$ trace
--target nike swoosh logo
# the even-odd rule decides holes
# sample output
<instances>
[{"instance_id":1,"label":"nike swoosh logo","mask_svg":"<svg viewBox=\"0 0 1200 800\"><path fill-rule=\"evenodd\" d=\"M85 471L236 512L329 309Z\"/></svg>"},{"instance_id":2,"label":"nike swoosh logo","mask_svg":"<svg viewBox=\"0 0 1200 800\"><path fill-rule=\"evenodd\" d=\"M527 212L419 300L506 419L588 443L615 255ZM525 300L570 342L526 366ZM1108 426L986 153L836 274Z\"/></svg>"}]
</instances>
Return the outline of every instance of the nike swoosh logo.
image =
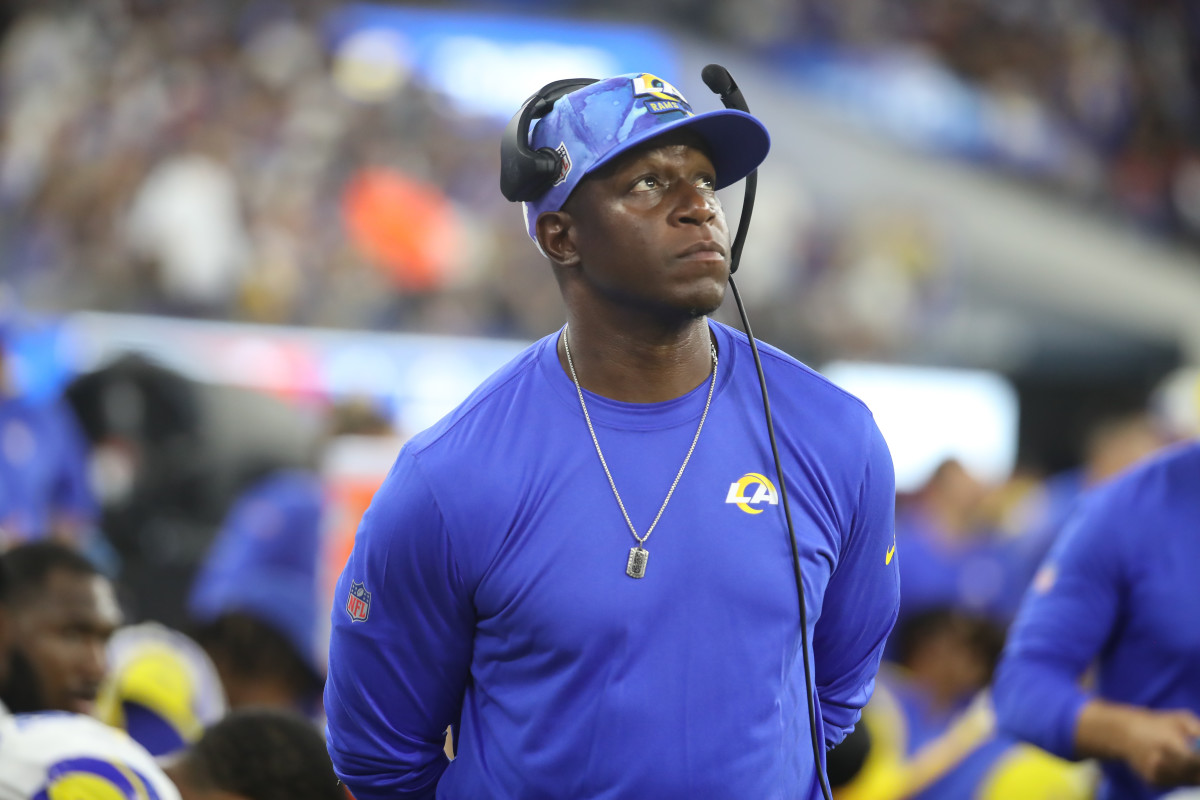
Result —
<instances>
[{"instance_id":1,"label":"nike swoosh logo","mask_svg":"<svg viewBox=\"0 0 1200 800\"><path fill-rule=\"evenodd\" d=\"M888 550L886 554L885 565L890 565L891 562L895 553L896 546L894 542L893 544Z\"/></svg>"}]
</instances>

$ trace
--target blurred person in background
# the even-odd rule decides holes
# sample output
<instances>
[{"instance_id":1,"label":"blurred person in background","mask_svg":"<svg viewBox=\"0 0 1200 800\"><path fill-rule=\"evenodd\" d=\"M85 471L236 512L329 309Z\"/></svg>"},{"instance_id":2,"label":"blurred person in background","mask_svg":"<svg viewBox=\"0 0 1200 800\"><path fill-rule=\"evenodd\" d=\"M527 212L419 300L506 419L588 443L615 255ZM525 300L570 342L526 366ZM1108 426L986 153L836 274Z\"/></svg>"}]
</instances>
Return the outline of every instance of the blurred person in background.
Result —
<instances>
[{"instance_id":1,"label":"blurred person in background","mask_svg":"<svg viewBox=\"0 0 1200 800\"><path fill-rule=\"evenodd\" d=\"M214 662L231 709L251 705L292 708L312 716L317 715L325 667L319 655L317 586L322 503L320 482L308 471L279 471L251 486L232 508L194 582L189 599L189 610L193 623L191 634Z\"/></svg>"},{"instance_id":2,"label":"blurred person in background","mask_svg":"<svg viewBox=\"0 0 1200 800\"><path fill-rule=\"evenodd\" d=\"M493 375L449 416L408 442L365 515L337 588L326 697L329 747L339 774L359 799L407 797L817 797L824 754L851 730L868 698L900 598L893 531L894 476L887 448L867 407L780 351L762 344L767 382L777 381L775 425L791 497L809 617L802 624L794 568L768 444L753 356L744 334L707 318L722 303L729 274L729 231L716 190L739 180L762 163L770 143L757 119L733 110L695 114L676 88L644 72L608 78L559 97L523 145L557 150L562 159L525 209L526 230L550 262L569 320ZM452 723L458 746L453 762L442 755L442 733ZM807 684L802 634L811 637L812 685Z\"/></svg>"},{"instance_id":3,"label":"blurred person in background","mask_svg":"<svg viewBox=\"0 0 1200 800\"><path fill-rule=\"evenodd\" d=\"M143 622L118 629L108 643L109 673L98 694L96 716L106 723L122 729L158 759L177 754L198 738L206 727L221 719L228 710L220 675L208 654L188 636L156 622Z\"/></svg>"},{"instance_id":4,"label":"blurred person in background","mask_svg":"<svg viewBox=\"0 0 1200 800\"><path fill-rule=\"evenodd\" d=\"M200 553L210 543L228 503L228 492L219 491L231 471L214 462L209 441L216 433L205 413L205 396L201 386L177 371L142 355L127 353L73 378L64 393L89 440L91 453L89 471L100 509L101 526L119 558L121 601L133 619L152 618L178 627L183 621L184 597Z\"/></svg>"},{"instance_id":5,"label":"blurred person in background","mask_svg":"<svg viewBox=\"0 0 1200 800\"><path fill-rule=\"evenodd\" d=\"M326 631L321 612L327 607L318 600L324 527L329 524L327 490L320 472L307 469L273 469L251 483L234 504L194 582L188 603L195 637L216 664L230 708L264 704L292 708L318 717L325 672ZM391 437L393 429L389 421L368 401L350 400L333 405L319 449L323 450L342 437L363 436Z\"/></svg>"},{"instance_id":6,"label":"blurred person in background","mask_svg":"<svg viewBox=\"0 0 1200 800\"><path fill-rule=\"evenodd\" d=\"M123 733L85 716L72 714L42 714L20 715L0 721L0 800L31 800L69 797L75 800L310 800L348 800L334 773L320 735L303 717L274 710L259 709L234 712L206 730L194 744L163 768L151 755Z\"/></svg>"},{"instance_id":7,"label":"blurred person in background","mask_svg":"<svg viewBox=\"0 0 1200 800\"><path fill-rule=\"evenodd\" d=\"M994 712L987 694L981 695L941 734L907 755L903 722L886 685L880 685L863 715L862 731L870 738L866 753L855 754L855 770L843 775L834 795L836 800L1094 800L1095 775L1089 764L1074 764L997 731ZM840 758L836 750L830 754L835 763Z\"/></svg>"},{"instance_id":8,"label":"blurred person in background","mask_svg":"<svg viewBox=\"0 0 1200 800\"><path fill-rule=\"evenodd\" d=\"M991 490L955 459L948 459L939 465L924 485L912 495L898 499L896 517L897 543L906 557L901 560L900 571L903 590L898 633L909 618L930 610L953 608L987 616L1004 625L1014 613L1022 591L1009 542L1000 537L985 507ZM894 636L888 649L891 657L899 640Z\"/></svg>"},{"instance_id":9,"label":"blurred person in background","mask_svg":"<svg viewBox=\"0 0 1200 800\"><path fill-rule=\"evenodd\" d=\"M0 699L13 712L60 710L91 714L108 667L106 647L109 638L121 622L121 614L112 585L86 557L65 546L54 542L35 542L17 546L0 557L7 576L7 609L11 648L7 679L0 688Z\"/></svg>"},{"instance_id":10,"label":"blurred person in background","mask_svg":"<svg viewBox=\"0 0 1200 800\"><path fill-rule=\"evenodd\" d=\"M909 755L944 732L953 720L965 711L978 692L988 686L1003 643L1003 630L988 618L950 607L925 611L909 619L895 634L897 659L883 670L881 677L903 714Z\"/></svg>"},{"instance_id":11,"label":"blurred person in background","mask_svg":"<svg viewBox=\"0 0 1200 800\"><path fill-rule=\"evenodd\" d=\"M948 609L918 613L898 635L898 664L884 663L873 698L864 712L862 725L870 742L864 754L857 757L856 768L835 795L840 800L1084 800L1091 797L1091 772L998 732L989 695L981 691L988 685L1003 642L1003 631L988 618ZM836 749L831 755L835 762L842 758Z\"/></svg>"},{"instance_id":12,"label":"blurred person in background","mask_svg":"<svg viewBox=\"0 0 1200 800\"><path fill-rule=\"evenodd\" d=\"M281 468L263 453L264 462L248 465L245 483L214 540L190 589L187 634L154 621L144 622L118 630L109 644L110 672L97 704L100 718L125 730L157 757L180 752L230 708L270 706L298 710L311 717L319 717L319 694L324 675L325 607L320 601L322 558L330 557L323 547L331 510L327 477L321 469ZM338 402L328 409L313 461L348 439L391 437L392 425L370 401L354 399Z\"/></svg>"},{"instance_id":13,"label":"blurred person in background","mask_svg":"<svg viewBox=\"0 0 1200 800\"><path fill-rule=\"evenodd\" d=\"M86 440L70 407L59 398L35 398L27 396L17 384L11 362L11 346L15 331L14 322L0 319L0 483L4 488L0 503L0 552L7 546L24 541L47 538L77 546L89 546L98 534L95 528L98 511L88 480L88 449Z\"/></svg>"},{"instance_id":14,"label":"blurred person in background","mask_svg":"<svg viewBox=\"0 0 1200 800\"><path fill-rule=\"evenodd\" d=\"M1137 800L1160 797L1168 786L1200 786L1200 628L1194 616L1200 607L1200 585L1195 568L1200 561L1200 441L1170 448L1089 494L1079 505L1034 580L1009 637L993 689L1001 729L1063 758L1102 758L1105 781L1099 797ZM1092 662L1096 662L1095 690L1087 691L1077 683Z\"/></svg>"},{"instance_id":15,"label":"blurred person in background","mask_svg":"<svg viewBox=\"0 0 1200 800\"><path fill-rule=\"evenodd\" d=\"M67 797L78 800L182 800L179 791L152 756L124 733L86 715L74 713L33 713L13 715L0 720L0 800L36 800Z\"/></svg>"},{"instance_id":16,"label":"blurred person in background","mask_svg":"<svg viewBox=\"0 0 1200 800\"><path fill-rule=\"evenodd\" d=\"M1078 466L1049 476L1011 511L1009 524L1014 527L1012 544L1018 583L1023 593L1079 500L1089 490L1113 478L1125 470L1157 452L1171 440L1156 415L1142 411L1101 418L1089 427L1084 438L1082 463Z\"/></svg>"}]
</instances>

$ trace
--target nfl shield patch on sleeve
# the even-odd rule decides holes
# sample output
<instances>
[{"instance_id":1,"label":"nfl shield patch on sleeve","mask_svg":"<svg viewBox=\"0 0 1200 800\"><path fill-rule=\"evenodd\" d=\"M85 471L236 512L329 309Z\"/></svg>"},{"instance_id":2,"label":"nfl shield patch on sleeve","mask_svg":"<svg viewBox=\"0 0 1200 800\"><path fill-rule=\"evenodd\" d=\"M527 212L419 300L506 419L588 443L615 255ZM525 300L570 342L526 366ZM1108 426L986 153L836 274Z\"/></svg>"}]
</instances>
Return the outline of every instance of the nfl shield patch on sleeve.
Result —
<instances>
[{"instance_id":1,"label":"nfl shield patch on sleeve","mask_svg":"<svg viewBox=\"0 0 1200 800\"><path fill-rule=\"evenodd\" d=\"M352 582L345 608L352 621L357 622L366 621L370 610L371 593L365 589L364 582Z\"/></svg>"}]
</instances>

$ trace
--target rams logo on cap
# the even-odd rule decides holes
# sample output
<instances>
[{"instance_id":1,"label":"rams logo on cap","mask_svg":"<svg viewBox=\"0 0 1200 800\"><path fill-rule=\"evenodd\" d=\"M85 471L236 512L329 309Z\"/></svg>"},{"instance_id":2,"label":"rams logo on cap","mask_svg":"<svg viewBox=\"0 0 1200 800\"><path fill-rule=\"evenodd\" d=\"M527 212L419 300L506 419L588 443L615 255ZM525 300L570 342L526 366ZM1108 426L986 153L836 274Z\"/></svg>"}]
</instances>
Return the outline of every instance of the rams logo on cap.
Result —
<instances>
[{"instance_id":1,"label":"rams logo on cap","mask_svg":"<svg viewBox=\"0 0 1200 800\"><path fill-rule=\"evenodd\" d=\"M657 114L675 111L682 111L691 116L692 112L689 104L680 91L670 83L652 74L643 73L633 77L633 93L636 98L645 98L644 105L650 111Z\"/></svg>"}]
</instances>

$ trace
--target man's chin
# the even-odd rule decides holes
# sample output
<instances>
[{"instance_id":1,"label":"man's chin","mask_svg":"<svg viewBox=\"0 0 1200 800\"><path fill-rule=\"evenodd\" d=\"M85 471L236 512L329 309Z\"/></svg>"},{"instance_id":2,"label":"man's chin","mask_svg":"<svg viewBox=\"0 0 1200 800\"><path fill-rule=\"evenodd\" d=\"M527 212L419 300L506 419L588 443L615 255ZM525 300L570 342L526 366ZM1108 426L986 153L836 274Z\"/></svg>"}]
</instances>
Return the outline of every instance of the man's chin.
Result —
<instances>
[{"instance_id":1,"label":"man's chin","mask_svg":"<svg viewBox=\"0 0 1200 800\"><path fill-rule=\"evenodd\" d=\"M88 698L76 697L70 699L67 704L67 710L80 714L91 716L95 716L96 703L94 698Z\"/></svg>"}]
</instances>

